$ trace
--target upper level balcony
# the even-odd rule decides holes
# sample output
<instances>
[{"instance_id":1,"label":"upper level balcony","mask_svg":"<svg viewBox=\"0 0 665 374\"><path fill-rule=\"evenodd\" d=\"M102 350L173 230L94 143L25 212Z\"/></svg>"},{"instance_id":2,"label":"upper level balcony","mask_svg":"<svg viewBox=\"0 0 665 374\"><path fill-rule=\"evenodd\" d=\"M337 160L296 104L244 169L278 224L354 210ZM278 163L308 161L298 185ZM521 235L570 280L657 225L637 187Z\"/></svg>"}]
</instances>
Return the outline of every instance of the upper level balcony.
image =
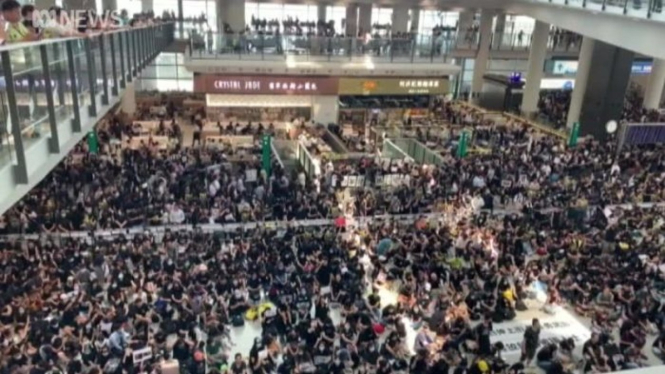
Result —
<instances>
[{"instance_id":1,"label":"upper level balcony","mask_svg":"<svg viewBox=\"0 0 665 374\"><path fill-rule=\"evenodd\" d=\"M190 38L189 57L193 60L238 60L283 61L288 60L298 62L304 61L321 62L366 62L370 58L372 64L390 63L405 64L420 64L450 63L452 58L474 58L479 45L480 36L478 32L445 31L437 35L411 35L403 37L387 37L359 38L336 36L329 37L310 35L301 36L276 34L244 34L194 33ZM524 33L493 33L491 37L490 54L492 58L528 58L532 35ZM581 37L572 33L553 33L548 42L548 50L549 54L577 56L581 42Z\"/></svg>"},{"instance_id":2,"label":"upper level balcony","mask_svg":"<svg viewBox=\"0 0 665 374\"><path fill-rule=\"evenodd\" d=\"M643 18L661 21L665 21L665 12L663 12L663 0L530 0L536 2L541 2L572 7L587 9L591 11L605 12L620 15L625 15L637 18Z\"/></svg>"},{"instance_id":3,"label":"upper level balcony","mask_svg":"<svg viewBox=\"0 0 665 374\"><path fill-rule=\"evenodd\" d=\"M3 212L34 186L89 132L94 128L95 123L115 104L119 102L125 90L154 57L173 41L174 26L170 22L146 27L122 29L116 31L93 34L86 38L66 38L14 44L0 47L1 68L0 75L0 212Z\"/></svg>"}]
</instances>

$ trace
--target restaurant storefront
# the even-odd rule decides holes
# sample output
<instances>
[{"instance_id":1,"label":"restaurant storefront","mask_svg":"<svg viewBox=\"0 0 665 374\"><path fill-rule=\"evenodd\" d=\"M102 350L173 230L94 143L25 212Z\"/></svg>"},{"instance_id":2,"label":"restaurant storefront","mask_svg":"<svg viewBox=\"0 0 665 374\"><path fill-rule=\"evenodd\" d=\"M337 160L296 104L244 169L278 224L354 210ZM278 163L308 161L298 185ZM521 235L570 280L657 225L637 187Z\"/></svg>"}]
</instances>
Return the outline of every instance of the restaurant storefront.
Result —
<instances>
[{"instance_id":1,"label":"restaurant storefront","mask_svg":"<svg viewBox=\"0 0 665 374\"><path fill-rule=\"evenodd\" d=\"M410 119L415 121L428 118L432 107L438 98L442 97L449 93L449 84L447 78L432 78L411 77L407 78L339 78L339 100L340 104L339 119L340 125L363 126L367 123L385 125Z\"/></svg>"},{"instance_id":2,"label":"restaurant storefront","mask_svg":"<svg viewBox=\"0 0 665 374\"><path fill-rule=\"evenodd\" d=\"M335 121L337 117L337 105L338 79L330 77L304 76L233 76L211 75L196 75L194 79L194 91L206 94L207 120L217 122L255 122L274 123L312 120L324 123Z\"/></svg>"}]
</instances>

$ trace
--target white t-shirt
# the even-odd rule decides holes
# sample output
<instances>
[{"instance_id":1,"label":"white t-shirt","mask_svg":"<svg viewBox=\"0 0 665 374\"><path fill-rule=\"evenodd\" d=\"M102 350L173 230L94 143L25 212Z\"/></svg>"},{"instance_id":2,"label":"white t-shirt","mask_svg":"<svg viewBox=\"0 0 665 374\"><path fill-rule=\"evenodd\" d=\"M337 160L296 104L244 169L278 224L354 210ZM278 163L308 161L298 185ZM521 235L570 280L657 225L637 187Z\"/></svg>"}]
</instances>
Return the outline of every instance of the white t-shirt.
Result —
<instances>
[{"instance_id":1,"label":"white t-shirt","mask_svg":"<svg viewBox=\"0 0 665 374\"><path fill-rule=\"evenodd\" d=\"M48 20L43 27L44 32L49 36L58 37L63 37L68 36L72 34L74 30L71 26L65 24L61 24L53 20Z\"/></svg>"}]
</instances>

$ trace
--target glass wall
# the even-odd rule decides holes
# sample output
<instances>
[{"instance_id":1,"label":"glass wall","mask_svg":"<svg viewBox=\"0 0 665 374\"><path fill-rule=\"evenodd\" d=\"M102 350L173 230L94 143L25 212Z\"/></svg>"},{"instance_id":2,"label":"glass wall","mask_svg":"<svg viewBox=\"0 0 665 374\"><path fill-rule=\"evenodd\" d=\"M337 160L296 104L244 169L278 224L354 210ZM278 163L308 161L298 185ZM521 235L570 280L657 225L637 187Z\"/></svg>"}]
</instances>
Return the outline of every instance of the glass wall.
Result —
<instances>
[{"instance_id":1,"label":"glass wall","mask_svg":"<svg viewBox=\"0 0 665 374\"><path fill-rule=\"evenodd\" d=\"M156 57L154 61L145 68L139 80L139 90L182 91L193 91L193 73L187 70L184 65L184 55L180 53L172 53L162 52Z\"/></svg>"},{"instance_id":2,"label":"glass wall","mask_svg":"<svg viewBox=\"0 0 665 374\"><path fill-rule=\"evenodd\" d=\"M122 10L126 10L127 12L129 17L131 17L135 14L140 13L143 11L142 6L142 1L140 0L117 0L117 9Z\"/></svg>"},{"instance_id":3,"label":"glass wall","mask_svg":"<svg viewBox=\"0 0 665 374\"><path fill-rule=\"evenodd\" d=\"M159 0L157 1L153 1L153 8L155 15L160 16L165 12L163 11L168 11L169 13L174 12L177 17L178 9L178 0Z\"/></svg>"},{"instance_id":4,"label":"glass wall","mask_svg":"<svg viewBox=\"0 0 665 374\"><path fill-rule=\"evenodd\" d=\"M432 35L432 29L437 26L449 27L456 28L459 18L459 12L445 12L434 10L421 10L419 16L418 34L425 35Z\"/></svg>"},{"instance_id":5,"label":"glass wall","mask_svg":"<svg viewBox=\"0 0 665 374\"><path fill-rule=\"evenodd\" d=\"M333 20L336 33L341 34L345 33L343 26L344 21L346 17L346 7L342 6L327 6L326 11L326 21L329 22Z\"/></svg>"},{"instance_id":6,"label":"glass wall","mask_svg":"<svg viewBox=\"0 0 665 374\"><path fill-rule=\"evenodd\" d=\"M387 8L373 7L372 12L371 19L372 25L378 24L379 25L388 25L392 24L392 20L393 8Z\"/></svg>"},{"instance_id":7,"label":"glass wall","mask_svg":"<svg viewBox=\"0 0 665 374\"><path fill-rule=\"evenodd\" d=\"M506 17L506 32L514 34L518 34L520 31L527 35L532 33L534 29L535 25L535 19L527 16L510 15Z\"/></svg>"},{"instance_id":8,"label":"glass wall","mask_svg":"<svg viewBox=\"0 0 665 374\"><path fill-rule=\"evenodd\" d=\"M274 20L278 21L280 24L285 20L292 19L290 20L309 21L316 22L318 16L317 9L317 5L293 4L258 3L254 2L245 2L245 23L250 26L251 24L252 17L259 19Z\"/></svg>"}]
</instances>

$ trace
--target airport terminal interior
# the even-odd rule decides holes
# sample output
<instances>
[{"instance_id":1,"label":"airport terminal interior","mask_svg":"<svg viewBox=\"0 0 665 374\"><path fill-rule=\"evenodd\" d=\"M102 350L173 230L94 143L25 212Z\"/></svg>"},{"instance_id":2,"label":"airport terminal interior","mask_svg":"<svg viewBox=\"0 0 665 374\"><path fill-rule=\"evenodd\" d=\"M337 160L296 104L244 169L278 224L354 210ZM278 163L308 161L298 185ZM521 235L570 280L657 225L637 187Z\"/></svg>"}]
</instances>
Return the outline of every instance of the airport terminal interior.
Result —
<instances>
[{"instance_id":1,"label":"airport terminal interior","mask_svg":"<svg viewBox=\"0 0 665 374\"><path fill-rule=\"evenodd\" d=\"M0 374L573 374L629 371L636 374L665 374L665 42L663 0L287 0L0 0Z\"/></svg>"}]
</instances>

